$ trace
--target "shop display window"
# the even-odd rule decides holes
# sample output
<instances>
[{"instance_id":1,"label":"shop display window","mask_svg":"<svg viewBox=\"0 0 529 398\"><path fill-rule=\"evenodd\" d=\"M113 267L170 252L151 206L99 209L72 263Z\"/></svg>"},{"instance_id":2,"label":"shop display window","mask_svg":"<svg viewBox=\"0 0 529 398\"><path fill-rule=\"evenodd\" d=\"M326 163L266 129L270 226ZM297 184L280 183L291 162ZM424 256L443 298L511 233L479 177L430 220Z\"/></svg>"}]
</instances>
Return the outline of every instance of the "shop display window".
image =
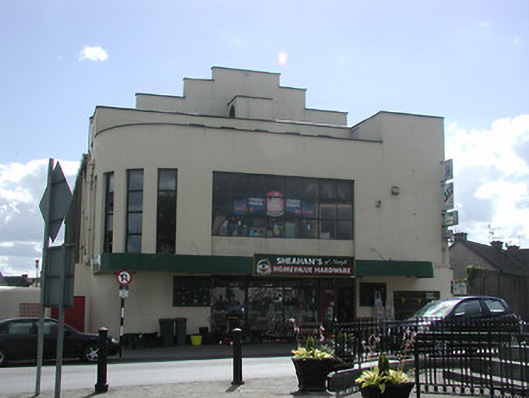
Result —
<instances>
[{"instance_id":1,"label":"shop display window","mask_svg":"<svg viewBox=\"0 0 529 398\"><path fill-rule=\"evenodd\" d=\"M300 239L353 240L353 181L328 179L234 173L215 172L213 180L213 200L212 233L215 236Z\"/></svg>"},{"instance_id":2,"label":"shop display window","mask_svg":"<svg viewBox=\"0 0 529 398\"><path fill-rule=\"evenodd\" d=\"M352 297L352 287L350 279L336 280L309 278L304 279L278 278L239 278L215 277L211 278L174 276L173 306L192 307L210 307L209 326L214 340L223 341L235 327L243 329L245 335L254 341L295 339L293 323L289 320L295 320L296 325L312 327L326 326L337 318L339 297L343 295L341 312L351 311L353 307L351 301L343 300L344 296Z\"/></svg>"},{"instance_id":3,"label":"shop display window","mask_svg":"<svg viewBox=\"0 0 529 398\"><path fill-rule=\"evenodd\" d=\"M210 283L208 279L197 277L186 277L174 276L173 281L173 306L178 307L206 307L210 306L210 301L209 297L210 293Z\"/></svg>"}]
</instances>

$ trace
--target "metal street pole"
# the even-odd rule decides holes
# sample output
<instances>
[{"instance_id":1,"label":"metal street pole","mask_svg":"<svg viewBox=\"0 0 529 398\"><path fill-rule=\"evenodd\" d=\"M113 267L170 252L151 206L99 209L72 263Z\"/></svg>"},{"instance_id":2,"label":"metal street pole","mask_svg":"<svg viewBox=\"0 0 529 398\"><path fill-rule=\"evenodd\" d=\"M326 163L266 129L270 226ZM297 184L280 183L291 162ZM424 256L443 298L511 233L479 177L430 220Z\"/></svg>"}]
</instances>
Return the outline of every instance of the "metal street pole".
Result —
<instances>
[{"instance_id":1,"label":"metal street pole","mask_svg":"<svg viewBox=\"0 0 529 398\"><path fill-rule=\"evenodd\" d=\"M49 227L48 222L45 221L44 226L44 236L42 257L42 261L40 281L40 300L39 315L38 334L37 357L37 366L36 379L35 394L36 396L40 395L41 379L41 374L43 358L44 334L44 317L45 313L44 298L45 272L47 252L49 247ZM51 186L53 167L53 159L49 158L47 181L47 187ZM48 199L48 212L50 207L50 202Z\"/></svg>"},{"instance_id":2,"label":"metal street pole","mask_svg":"<svg viewBox=\"0 0 529 398\"><path fill-rule=\"evenodd\" d=\"M59 304L58 308L59 314L59 328L57 338L56 363L55 397L56 398L60 398L61 389L62 373L63 352L64 338L64 295L65 275L65 271L67 259L68 255L65 255L65 259L61 267L62 271L60 275L60 279Z\"/></svg>"}]
</instances>

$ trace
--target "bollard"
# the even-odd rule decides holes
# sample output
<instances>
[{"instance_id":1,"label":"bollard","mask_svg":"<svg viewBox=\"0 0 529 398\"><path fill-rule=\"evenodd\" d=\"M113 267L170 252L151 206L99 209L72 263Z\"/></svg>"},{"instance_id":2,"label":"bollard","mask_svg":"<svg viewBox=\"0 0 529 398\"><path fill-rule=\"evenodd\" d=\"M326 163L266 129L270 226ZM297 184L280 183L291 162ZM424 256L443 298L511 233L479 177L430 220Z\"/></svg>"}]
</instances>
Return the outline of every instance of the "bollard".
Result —
<instances>
[{"instance_id":1,"label":"bollard","mask_svg":"<svg viewBox=\"0 0 529 398\"><path fill-rule=\"evenodd\" d=\"M98 346L99 344L97 367L97 382L95 385L95 393L104 393L108 391L107 376L107 341L108 329L103 327L99 329Z\"/></svg>"},{"instance_id":2,"label":"bollard","mask_svg":"<svg viewBox=\"0 0 529 398\"><path fill-rule=\"evenodd\" d=\"M238 328L232 330L233 342L233 378L232 385L241 385L245 383L242 380L242 345L241 340L242 330Z\"/></svg>"}]
</instances>

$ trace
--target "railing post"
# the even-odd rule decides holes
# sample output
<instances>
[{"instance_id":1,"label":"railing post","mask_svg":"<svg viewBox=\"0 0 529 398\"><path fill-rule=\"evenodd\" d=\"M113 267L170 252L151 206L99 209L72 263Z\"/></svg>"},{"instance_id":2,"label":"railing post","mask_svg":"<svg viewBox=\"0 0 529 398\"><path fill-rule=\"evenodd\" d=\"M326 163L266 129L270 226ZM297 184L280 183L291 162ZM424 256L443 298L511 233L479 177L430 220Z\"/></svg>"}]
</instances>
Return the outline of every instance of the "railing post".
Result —
<instances>
[{"instance_id":1,"label":"railing post","mask_svg":"<svg viewBox=\"0 0 529 398\"><path fill-rule=\"evenodd\" d=\"M108 329L104 327L99 329L98 347L99 346L98 354L97 369L97 382L95 385L95 393L104 393L108 391L107 376L107 341Z\"/></svg>"},{"instance_id":2,"label":"railing post","mask_svg":"<svg viewBox=\"0 0 529 398\"><path fill-rule=\"evenodd\" d=\"M414 360L415 376L416 398L420 398L421 394L420 387L420 366L419 349L420 342L417 338L414 345L413 343L414 353ZM414 332L417 337L417 331L415 330Z\"/></svg>"},{"instance_id":3,"label":"railing post","mask_svg":"<svg viewBox=\"0 0 529 398\"><path fill-rule=\"evenodd\" d=\"M233 376L232 385L241 385L245 383L242 380L242 344L241 340L242 330L238 328L232 330L233 342Z\"/></svg>"}]
</instances>

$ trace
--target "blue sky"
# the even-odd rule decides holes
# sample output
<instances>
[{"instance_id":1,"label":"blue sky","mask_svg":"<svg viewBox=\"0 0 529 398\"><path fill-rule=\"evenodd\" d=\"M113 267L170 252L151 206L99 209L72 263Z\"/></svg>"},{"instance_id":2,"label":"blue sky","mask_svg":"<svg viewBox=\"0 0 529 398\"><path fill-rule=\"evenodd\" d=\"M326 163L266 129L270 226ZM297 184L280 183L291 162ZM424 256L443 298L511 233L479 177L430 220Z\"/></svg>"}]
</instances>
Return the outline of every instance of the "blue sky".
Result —
<instances>
[{"instance_id":1,"label":"blue sky","mask_svg":"<svg viewBox=\"0 0 529 398\"><path fill-rule=\"evenodd\" d=\"M136 92L181 95L183 77L209 78L212 65L281 73L281 85L307 88L307 107L346 111L351 126L381 110L444 116L447 158L454 158L456 204L461 216L457 230L468 232L471 240L487 243L492 230L497 238L529 248L529 44L529 2L524 0L360 1L173 1L7 0L0 3L0 133L0 269L4 274L29 272L42 244L42 221L37 207L44 188L47 158L60 159L67 174L74 175L87 142L88 121L96 105L134 107ZM286 62L277 60L281 51L287 55Z\"/></svg>"}]
</instances>

